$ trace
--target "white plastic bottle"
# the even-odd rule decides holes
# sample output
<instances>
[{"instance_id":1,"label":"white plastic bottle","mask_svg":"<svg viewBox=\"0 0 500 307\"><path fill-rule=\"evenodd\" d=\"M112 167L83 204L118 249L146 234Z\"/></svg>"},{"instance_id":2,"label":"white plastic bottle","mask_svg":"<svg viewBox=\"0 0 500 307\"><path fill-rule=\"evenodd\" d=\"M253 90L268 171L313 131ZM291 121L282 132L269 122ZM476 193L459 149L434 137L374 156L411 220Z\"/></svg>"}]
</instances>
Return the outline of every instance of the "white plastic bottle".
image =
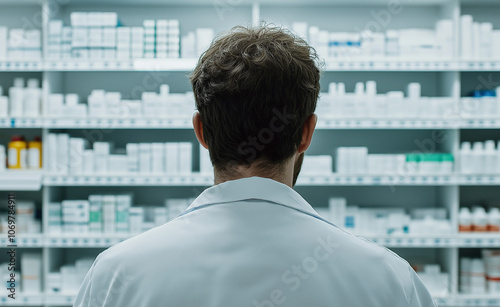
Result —
<instances>
[{"instance_id":1,"label":"white plastic bottle","mask_svg":"<svg viewBox=\"0 0 500 307\"><path fill-rule=\"evenodd\" d=\"M472 172L476 174L484 174L486 166L484 158L485 157L483 143L481 142L475 142L473 143L472 152Z\"/></svg>"},{"instance_id":2,"label":"white plastic bottle","mask_svg":"<svg viewBox=\"0 0 500 307\"><path fill-rule=\"evenodd\" d=\"M9 89L9 99L10 105L9 103L10 116L14 117L18 117L23 116L24 90L25 92L24 85L24 79L22 78L15 78L14 81L14 86Z\"/></svg>"},{"instance_id":3,"label":"white plastic bottle","mask_svg":"<svg viewBox=\"0 0 500 307\"><path fill-rule=\"evenodd\" d=\"M472 173L473 162L473 158L471 148L471 143L469 142L463 142L461 145L459 156L460 161L459 162L459 168L461 173L464 174L468 174Z\"/></svg>"},{"instance_id":4,"label":"white plastic bottle","mask_svg":"<svg viewBox=\"0 0 500 307\"><path fill-rule=\"evenodd\" d=\"M485 232L487 231L487 227L488 219L485 209L481 207L477 207L473 209L472 218L472 230L475 232Z\"/></svg>"},{"instance_id":5,"label":"white plastic bottle","mask_svg":"<svg viewBox=\"0 0 500 307\"><path fill-rule=\"evenodd\" d=\"M497 157L495 147L495 142L492 140L487 140L484 144L484 151L483 156L484 154L483 165L483 173L488 174L496 173L497 165Z\"/></svg>"},{"instance_id":6,"label":"white plastic bottle","mask_svg":"<svg viewBox=\"0 0 500 307\"><path fill-rule=\"evenodd\" d=\"M482 294L486 293L486 285L485 270L483 260L479 259L472 259L471 264L470 290L471 295L472 294Z\"/></svg>"},{"instance_id":7,"label":"white plastic bottle","mask_svg":"<svg viewBox=\"0 0 500 307\"><path fill-rule=\"evenodd\" d=\"M495 173L500 174L500 141L498 141L497 146L496 156L497 162L497 169L496 167ZM497 98L500 100L500 97ZM499 92L500 95L500 90ZM498 88L500 89L500 87Z\"/></svg>"},{"instance_id":8,"label":"white plastic bottle","mask_svg":"<svg viewBox=\"0 0 500 307\"><path fill-rule=\"evenodd\" d=\"M464 207L460 209L460 210L458 218L459 222L459 232L468 232L472 231L472 216L470 211L469 208Z\"/></svg>"},{"instance_id":9,"label":"white plastic bottle","mask_svg":"<svg viewBox=\"0 0 500 307\"><path fill-rule=\"evenodd\" d=\"M0 145L0 171L5 171L6 169L6 154L5 147L4 145Z\"/></svg>"},{"instance_id":10,"label":"white plastic bottle","mask_svg":"<svg viewBox=\"0 0 500 307\"><path fill-rule=\"evenodd\" d=\"M460 261L460 292L463 294L469 294L470 292L471 263L471 259L469 258L461 258Z\"/></svg>"},{"instance_id":11,"label":"white plastic bottle","mask_svg":"<svg viewBox=\"0 0 500 307\"><path fill-rule=\"evenodd\" d=\"M24 103L23 104L24 116L35 117L40 116L41 107L41 98L42 94L41 90L39 86L39 79L27 79L27 87L25 91L23 99Z\"/></svg>"},{"instance_id":12,"label":"white plastic bottle","mask_svg":"<svg viewBox=\"0 0 500 307\"><path fill-rule=\"evenodd\" d=\"M498 208L491 208L488 214L488 231L491 232L500 232L500 209Z\"/></svg>"}]
</instances>

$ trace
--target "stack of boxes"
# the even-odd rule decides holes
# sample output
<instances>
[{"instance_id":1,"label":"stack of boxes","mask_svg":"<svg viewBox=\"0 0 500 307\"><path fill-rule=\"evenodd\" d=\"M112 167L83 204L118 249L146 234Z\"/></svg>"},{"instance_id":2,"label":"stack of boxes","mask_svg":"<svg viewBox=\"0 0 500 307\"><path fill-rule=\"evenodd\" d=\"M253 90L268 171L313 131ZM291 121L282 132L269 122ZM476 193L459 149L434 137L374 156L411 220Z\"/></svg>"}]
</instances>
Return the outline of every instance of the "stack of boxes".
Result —
<instances>
[{"instance_id":1,"label":"stack of boxes","mask_svg":"<svg viewBox=\"0 0 500 307\"><path fill-rule=\"evenodd\" d=\"M23 253L21 256L21 274L22 292L27 294L30 293L42 293L42 255L39 253Z\"/></svg>"},{"instance_id":2,"label":"stack of boxes","mask_svg":"<svg viewBox=\"0 0 500 307\"><path fill-rule=\"evenodd\" d=\"M444 19L437 22L435 29L424 29L420 28L393 30L388 30L385 32L373 32L368 28L358 32L330 32L319 28L315 26L309 26L304 22L293 22L292 27L293 31L308 41L317 51L319 56L323 58L375 57L403 57L407 58L418 57L444 57L451 58L454 54L454 32L453 21Z\"/></svg>"},{"instance_id":3,"label":"stack of boxes","mask_svg":"<svg viewBox=\"0 0 500 307\"><path fill-rule=\"evenodd\" d=\"M8 31L7 27L0 26L0 60L3 60L7 58L7 45Z\"/></svg>"},{"instance_id":4,"label":"stack of boxes","mask_svg":"<svg viewBox=\"0 0 500 307\"><path fill-rule=\"evenodd\" d=\"M45 109L46 116L51 117L61 117L80 118L88 116L94 118L127 118L125 117L138 118L142 117L151 118L189 118L194 110L194 98L192 92L180 93L170 93L170 87L166 84L162 84L159 89L159 93L153 92L143 92L140 100L135 100L123 99L119 92L107 92L103 90L93 90L88 97L88 103L79 103L79 98L77 94L50 94Z\"/></svg>"},{"instance_id":5,"label":"stack of boxes","mask_svg":"<svg viewBox=\"0 0 500 307\"><path fill-rule=\"evenodd\" d=\"M449 174L453 172L453 167L454 159L452 154L444 153L427 153L405 154L369 154L367 147L338 147L336 155L336 169L338 174L372 174L376 175L387 174Z\"/></svg>"},{"instance_id":6,"label":"stack of boxes","mask_svg":"<svg viewBox=\"0 0 500 307\"><path fill-rule=\"evenodd\" d=\"M89 231L89 227L88 223L89 219L89 202L85 200L64 200L61 207L63 232L68 233L84 233Z\"/></svg>"},{"instance_id":7,"label":"stack of boxes","mask_svg":"<svg viewBox=\"0 0 500 307\"><path fill-rule=\"evenodd\" d=\"M131 28L131 38L132 40L130 45L131 51L131 57L134 58L143 58L144 56L144 28L140 27L135 27Z\"/></svg>"},{"instance_id":8,"label":"stack of boxes","mask_svg":"<svg viewBox=\"0 0 500 307\"><path fill-rule=\"evenodd\" d=\"M475 59L479 59L483 60L488 59L498 59L500 56L500 29L493 29L493 24L490 22L478 22L473 20L473 16L469 15L462 15L460 19L461 33L461 57L466 60Z\"/></svg>"},{"instance_id":9,"label":"stack of boxes","mask_svg":"<svg viewBox=\"0 0 500 307\"><path fill-rule=\"evenodd\" d=\"M441 234L451 234L454 230L449 219L447 217L447 211L443 208L416 208L412 209L407 213L404 208L392 207L375 208L369 207L347 206L347 202L345 198L330 198L328 208L316 208L318 214L335 224L335 225L352 233L363 235L398 235L407 234L420 235L424 234L426 235L438 233Z\"/></svg>"},{"instance_id":10,"label":"stack of boxes","mask_svg":"<svg viewBox=\"0 0 500 307\"><path fill-rule=\"evenodd\" d=\"M90 58L94 59L99 58L115 58L116 46L116 29L118 22L117 13L111 12L94 12L90 13L82 12L74 12L70 15L72 30L72 57L77 58Z\"/></svg>"},{"instance_id":11,"label":"stack of boxes","mask_svg":"<svg viewBox=\"0 0 500 307\"><path fill-rule=\"evenodd\" d=\"M116 12L74 12L70 15L71 27L64 27L61 20L50 20L48 28L48 46L47 57L54 59L71 57L85 59L105 59L154 58L180 58L180 31L179 20L168 20L164 19L158 20L149 19L143 21L142 27L128 27L118 26L118 17ZM207 47L213 37L213 29L210 37L203 35L203 43L198 45ZM3 35L0 27L0 43ZM0 59L2 55L1 43L0 45ZM208 39L208 44L204 43Z\"/></svg>"},{"instance_id":12,"label":"stack of boxes","mask_svg":"<svg viewBox=\"0 0 500 307\"><path fill-rule=\"evenodd\" d=\"M144 27L117 27L117 38L116 47L117 51L116 56L118 59L139 58L144 58L144 40L145 42L144 33Z\"/></svg>"},{"instance_id":13,"label":"stack of boxes","mask_svg":"<svg viewBox=\"0 0 500 307\"><path fill-rule=\"evenodd\" d=\"M114 150L112 142L93 142L93 150L88 148L88 142L80 138L73 138L64 133L56 134L51 133L48 137L49 148L48 169L51 173L80 175L85 174L122 174L126 173L184 175L192 174L192 142L143 143L127 143L125 150Z\"/></svg>"},{"instance_id":14,"label":"stack of boxes","mask_svg":"<svg viewBox=\"0 0 500 307\"><path fill-rule=\"evenodd\" d=\"M74 265L65 265L61 266L59 272L49 272L47 278L46 289L48 293L56 293L75 294L78 290L85 277L85 276L91 267L94 259L90 258L84 258L76 261Z\"/></svg>"},{"instance_id":15,"label":"stack of boxes","mask_svg":"<svg viewBox=\"0 0 500 307\"><path fill-rule=\"evenodd\" d=\"M143 24L144 32L144 58L154 58L155 56L155 20L144 20Z\"/></svg>"},{"instance_id":16,"label":"stack of boxes","mask_svg":"<svg viewBox=\"0 0 500 307\"><path fill-rule=\"evenodd\" d=\"M178 58L180 55L180 38L179 20L157 20L156 27L156 58Z\"/></svg>"},{"instance_id":17,"label":"stack of boxes","mask_svg":"<svg viewBox=\"0 0 500 307\"><path fill-rule=\"evenodd\" d=\"M144 206L132 206L132 195L128 194L122 195L90 195L88 200L65 200L60 203L49 203L48 233L58 234L62 233L69 234L75 234L100 233L111 234L115 233L124 234L130 233L134 234L142 232L157 226L162 225L177 216L186 209L191 201L191 199L166 199L164 207Z\"/></svg>"},{"instance_id":18,"label":"stack of boxes","mask_svg":"<svg viewBox=\"0 0 500 307\"><path fill-rule=\"evenodd\" d=\"M21 60L39 60L41 57L41 31L37 29L32 29L14 28L10 29L0 26L0 60L8 59Z\"/></svg>"}]
</instances>

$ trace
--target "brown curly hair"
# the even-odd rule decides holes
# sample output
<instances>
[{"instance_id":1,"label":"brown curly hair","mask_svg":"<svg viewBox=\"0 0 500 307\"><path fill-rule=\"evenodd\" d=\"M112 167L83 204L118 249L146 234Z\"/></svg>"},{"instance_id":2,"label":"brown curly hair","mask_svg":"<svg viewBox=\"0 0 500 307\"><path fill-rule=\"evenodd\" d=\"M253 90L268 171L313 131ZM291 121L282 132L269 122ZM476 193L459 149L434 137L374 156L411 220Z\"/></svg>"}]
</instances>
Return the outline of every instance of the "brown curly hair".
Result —
<instances>
[{"instance_id":1,"label":"brown curly hair","mask_svg":"<svg viewBox=\"0 0 500 307\"><path fill-rule=\"evenodd\" d=\"M227 34L216 39L201 57L190 78L203 129L203 137L209 148L211 160L215 167L223 171L229 163L249 165L256 161L272 165L279 164L292 156L300 145L304 122L315 110L320 89L320 75L318 59L315 50L302 39L282 28L266 26L248 28L237 26Z\"/></svg>"}]
</instances>

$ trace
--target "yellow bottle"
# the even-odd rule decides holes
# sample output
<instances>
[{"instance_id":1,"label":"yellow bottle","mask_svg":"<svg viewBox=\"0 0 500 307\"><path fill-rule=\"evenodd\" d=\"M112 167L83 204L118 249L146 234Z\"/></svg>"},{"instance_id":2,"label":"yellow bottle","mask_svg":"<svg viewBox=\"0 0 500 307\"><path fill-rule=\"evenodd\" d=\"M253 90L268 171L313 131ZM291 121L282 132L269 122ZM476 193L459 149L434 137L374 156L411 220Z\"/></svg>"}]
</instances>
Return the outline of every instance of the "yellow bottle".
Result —
<instances>
[{"instance_id":1,"label":"yellow bottle","mask_svg":"<svg viewBox=\"0 0 500 307\"><path fill-rule=\"evenodd\" d=\"M17 169L26 168L26 157L27 145L24 139L24 137L20 136L13 136L11 140L8 145L8 168L13 169Z\"/></svg>"},{"instance_id":2,"label":"yellow bottle","mask_svg":"<svg viewBox=\"0 0 500 307\"><path fill-rule=\"evenodd\" d=\"M27 161L28 163L28 167L31 169L40 169L42 166L42 147L41 138L38 136L34 138L34 140L29 142L28 145L28 157Z\"/></svg>"}]
</instances>

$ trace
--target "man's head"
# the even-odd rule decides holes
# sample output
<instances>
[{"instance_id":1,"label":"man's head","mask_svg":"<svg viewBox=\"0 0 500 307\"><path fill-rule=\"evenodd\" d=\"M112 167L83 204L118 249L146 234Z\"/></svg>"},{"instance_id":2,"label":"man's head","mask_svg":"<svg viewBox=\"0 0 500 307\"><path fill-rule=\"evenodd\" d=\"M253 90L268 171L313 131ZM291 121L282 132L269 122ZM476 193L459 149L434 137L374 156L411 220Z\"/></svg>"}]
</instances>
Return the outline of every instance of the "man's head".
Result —
<instances>
[{"instance_id":1,"label":"man's head","mask_svg":"<svg viewBox=\"0 0 500 307\"><path fill-rule=\"evenodd\" d=\"M309 146L316 121L315 110L320 89L319 80L320 76L315 51L303 40L282 29L270 27L250 28L236 27L230 33L215 40L208 50L202 55L196 68L190 77L198 111L193 119L196 134L202 145L208 147L215 171L229 177L240 168L252 168L269 175L282 172L285 165L292 160L297 176L300 169L301 155Z\"/></svg>"}]
</instances>

